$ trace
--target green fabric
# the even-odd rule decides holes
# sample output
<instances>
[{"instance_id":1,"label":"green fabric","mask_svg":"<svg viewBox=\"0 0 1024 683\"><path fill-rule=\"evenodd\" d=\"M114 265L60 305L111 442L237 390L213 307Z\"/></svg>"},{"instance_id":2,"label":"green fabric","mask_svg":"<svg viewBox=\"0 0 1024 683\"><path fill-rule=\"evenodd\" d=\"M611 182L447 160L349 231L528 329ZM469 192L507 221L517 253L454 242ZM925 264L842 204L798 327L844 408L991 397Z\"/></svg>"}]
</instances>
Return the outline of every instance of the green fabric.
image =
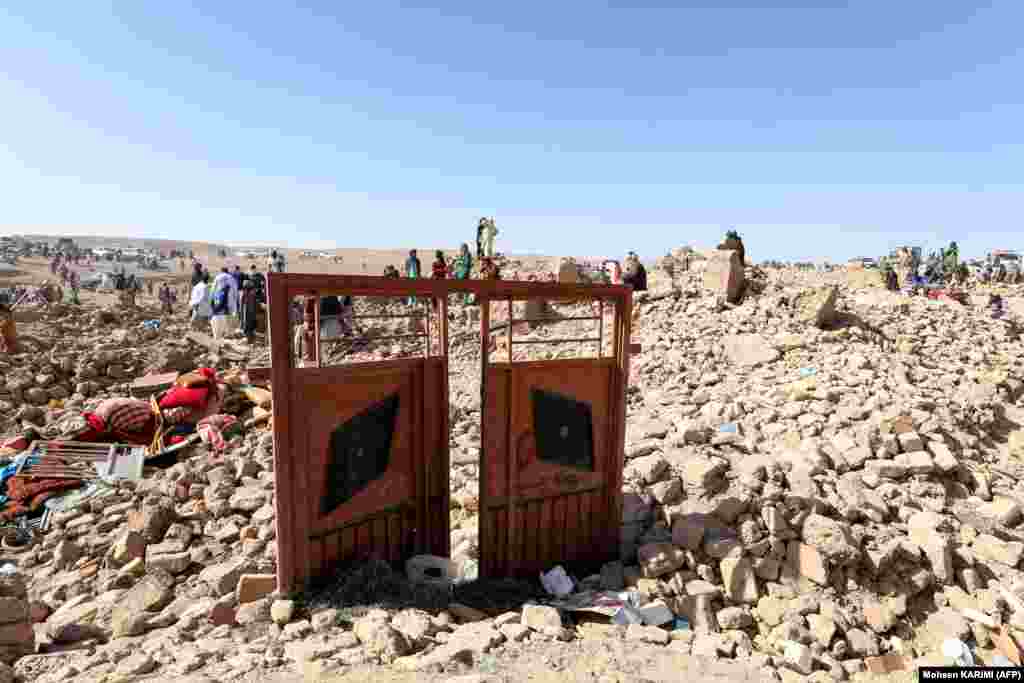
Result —
<instances>
[{"instance_id":1,"label":"green fabric","mask_svg":"<svg viewBox=\"0 0 1024 683\"><path fill-rule=\"evenodd\" d=\"M455 274L456 278L461 279L468 279L470 273L472 269L472 257L467 254L463 255L460 255L456 261Z\"/></svg>"}]
</instances>

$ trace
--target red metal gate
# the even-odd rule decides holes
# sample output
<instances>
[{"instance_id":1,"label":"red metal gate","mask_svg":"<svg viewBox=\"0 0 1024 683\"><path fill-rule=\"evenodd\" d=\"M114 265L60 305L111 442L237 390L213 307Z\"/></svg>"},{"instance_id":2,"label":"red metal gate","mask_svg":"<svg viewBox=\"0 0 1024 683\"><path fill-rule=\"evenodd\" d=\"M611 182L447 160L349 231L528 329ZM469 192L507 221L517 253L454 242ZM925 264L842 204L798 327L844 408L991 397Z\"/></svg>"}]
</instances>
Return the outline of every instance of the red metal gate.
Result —
<instances>
[{"instance_id":1,"label":"red metal gate","mask_svg":"<svg viewBox=\"0 0 1024 683\"><path fill-rule=\"evenodd\" d=\"M398 563L418 553L449 555L448 360L447 295L461 293L474 294L481 306L482 402L480 489L480 556L482 575L522 574L567 561L601 561L617 555L622 502L621 485L624 439L625 391L628 378L631 289L620 286L591 286L499 281L405 279L272 273L268 279L273 399L279 591L288 593L344 563L374 556ZM438 299L436 322L403 337L426 337L423 357L322 368L319 334L314 335L312 362L294 368L289 310L294 296L319 297L330 293L366 297L417 297L423 305ZM592 359L513 363L514 335L515 320L506 326L508 354L504 363L491 364L490 303L506 302L511 313L513 300L594 300L598 348L610 339L610 355L601 351ZM605 311L611 312L611 325L605 326ZM571 444L571 455L556 453ZM318 306L313 328L320 330Z\"/></svg>"},{"instance_id":2,"label":"red metal gate","mask_svg":"<svg viewBox=\"0 0 1024 683\"><path fill-rule=\"evenodd\" d=\"M422 357L322 367L320 335L314 335L311 367L293 367L289 310L293 297L351 293L353 277L272 275L269 284L271 332L274 342L271 373L274 402L274 426L279 589L288 593L348 562L374 557L398 563L419 552L447 556L449 549L447 343L443 343L447 307L439 306L442 344L430 344L429 324L412 333L395 336L425 338L427 351ZM365 296L396 296L393 286L381 291L362 291ZM319 304L313 329L320 329Z\"/></svg>"},{"instance_id":3,"label":"red metal gate","mask_svg":"<svg viewBox=\"0 0 1024 683\"><path fill-rule=\"evenodd\" d=\"M630 290L619 287L595 294L597 335L588 339L515 340L516 320L507 327L504 362L490 363L490 353L484 353L483 432L480 492L480 551L482 576L529 575L561 563L592 565L618 556L622 504L621 483L623 462L625 394L629 357ZM598 351L595 358L516 362L512 354L518 343L557 343L566 341L593 343ZM611 356L604 356L605 304L612 303ZM489 329L488 320L482 320L483 329Z\"/></svg>"}]
</instances>

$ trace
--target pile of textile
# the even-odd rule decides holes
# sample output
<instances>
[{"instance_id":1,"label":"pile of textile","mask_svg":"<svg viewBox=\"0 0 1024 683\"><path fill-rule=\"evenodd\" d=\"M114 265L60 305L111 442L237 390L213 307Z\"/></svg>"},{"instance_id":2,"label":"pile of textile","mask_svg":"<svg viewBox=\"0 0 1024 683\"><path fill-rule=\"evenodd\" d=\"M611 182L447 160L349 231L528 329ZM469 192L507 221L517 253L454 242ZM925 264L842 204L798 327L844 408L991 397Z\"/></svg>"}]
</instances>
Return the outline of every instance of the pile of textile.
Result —
<instances>
[{"instance_id":1,"label":"pile of textile","mask_svg":"<svg viewBox=\"0 0 1024 683\"><path fill-rule=\"evenodd\" d=\"M241 425L234 415L222 413L228 386L219 384L215 371L210 368L201 368L178 377L169 389L146 400L133 398L112 398L103 400L91 411L85 411L71 419L62 431L60 441L84 443L113 443L146 446L149 459L186 440L203 442L219 453L226 448L225 433ZM29 450L33 441L40 440L39 434L29 432L0 444L0 523L9 522L23 515L31 515L42 510L45 501L68 490L83 487L84 479L49 476L17 476L19 466L32 457Z\"/></svg>"},{"instance_id":2,"label":"pile of textile","mask_svg":"<svg viewBox=\"0 0 1024 683\"><path fill-rule=\"evenodd\" d=\"M113 398L104 400L91 412L84 412L78 421L62 436L66 439L83 442L126 443L150 446L153 455L169 445L180 442L195 432L199 423L205 419L219 413L222 403L222 391L218 385L215 372L210 368L200 368L178 378L172 387L149 400L130 398Z\"/></svg>"}]
</instances>

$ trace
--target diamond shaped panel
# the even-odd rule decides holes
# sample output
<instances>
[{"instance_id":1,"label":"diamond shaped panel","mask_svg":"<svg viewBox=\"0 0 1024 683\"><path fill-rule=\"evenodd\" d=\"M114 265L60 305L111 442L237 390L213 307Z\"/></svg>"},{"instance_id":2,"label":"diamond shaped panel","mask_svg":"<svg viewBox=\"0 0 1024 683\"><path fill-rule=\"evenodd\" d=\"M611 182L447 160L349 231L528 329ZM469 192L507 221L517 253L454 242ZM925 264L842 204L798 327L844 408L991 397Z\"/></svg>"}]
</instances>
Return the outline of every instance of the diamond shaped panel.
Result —
<instances>
[{"instance_id":1,"label":"diamond shaped panel","mask_svg":"<svg viewBox=\"0 0 1024 683\"><path fill-rule=\"evenodd\" d=\"M393 394L384 400L371 406L340 425L331 432L328 450L329 456L326 477L326 490L321 500L320 510L322 515L327 515L348 501L372 482L382 476L387 469L399 406L399 394Z\"/></svg>"},{"instance_id":2,"label":"diamond shaped panel","mask_svg":"<svg viewBox=\"0 0 1024 683\"><path fill-rule=\"evenodd\" d=\"M534 431L537 448L537 456L541 461L594 472L592 417L590 405L570 397L532 387L530 394L533 411Z\"/></svg>"}]
</instances>

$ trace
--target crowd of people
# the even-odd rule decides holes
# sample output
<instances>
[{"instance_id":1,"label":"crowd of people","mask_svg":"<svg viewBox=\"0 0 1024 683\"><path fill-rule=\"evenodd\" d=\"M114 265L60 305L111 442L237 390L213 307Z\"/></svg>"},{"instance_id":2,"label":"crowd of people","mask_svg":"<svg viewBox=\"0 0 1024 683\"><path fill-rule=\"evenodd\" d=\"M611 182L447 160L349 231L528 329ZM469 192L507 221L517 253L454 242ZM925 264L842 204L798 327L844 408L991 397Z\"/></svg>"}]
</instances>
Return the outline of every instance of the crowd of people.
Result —
<instances>
[{"instance_id":1,"label":"crowd of people","mask_svg":"<svg viewBox=\"0 0 1024 683\"><path fill-rule=\"evenodd\" d=\"M959 258L959 250L956 242L951 242L948 248L933 252L927 258L915 259L906 257L899 259L881 259L881 274L885 287L891 291L906 289L912 290L926 287L947 286L955 286L965 288L973 284L984 284L993 283L1016 284L1021 283L1021 274L1018 260L1010 258L994 258L990 255L979 267L971 268Z\"/></svg>"},{"instance_id":2,"label":"crowd of people","mask_svg":"<svg viewBox=\"0 0 1024 683\"><path fill-rule=\"evenodd\" d=\"M240 328L251 344L255 335L260 305L266 301L266 278L254 263L247 274L237 264L232 270L225 266L213 277L200 261L194 259L189 302L192 327L199 330L209 325L215 339L225 338L233 329ZM283 261L276 261L275 266L279 263L283 265Z\"/></svg>"}]
</instances>

